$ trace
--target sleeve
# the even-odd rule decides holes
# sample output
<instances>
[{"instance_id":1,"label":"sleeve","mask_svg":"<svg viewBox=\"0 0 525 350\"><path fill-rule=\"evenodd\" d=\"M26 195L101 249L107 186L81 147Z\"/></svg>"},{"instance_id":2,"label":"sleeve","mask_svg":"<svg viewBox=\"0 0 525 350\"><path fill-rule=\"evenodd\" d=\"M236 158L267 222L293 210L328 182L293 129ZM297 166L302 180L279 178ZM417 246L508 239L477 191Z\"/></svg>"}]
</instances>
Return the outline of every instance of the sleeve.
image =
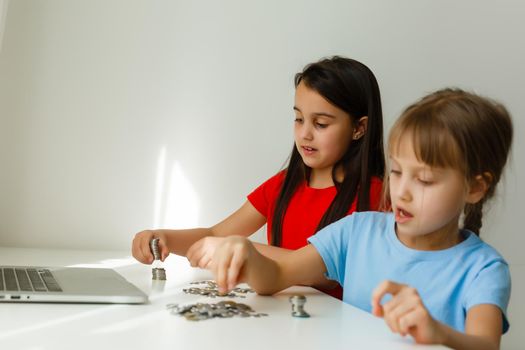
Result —
<instances>
[{"instance_id":1,"label":"sleeve","mask_svg":"<svg viewBox=\"0 0 525 350\"><path fill-rule=\"evenodd\" d=\"M285 173L286 172L282 171L272 177L263 183L249 194L247 197L248 201L264 216L267 218L270 214L270 211L278 196L282 184L284 180Z\"/></svg>"},{"instance_id":2,"label":"sleeve","mask_svg":"<svg viewBox=\"0 0 525 350\"><path fill-rule=\"evenodd\" d=\"M327 226L311 237L308 240L316 249L322 258L327 270L326 276L327 278L338 282L343 285L345 274L346 260L350 233L352 230L355 215L349 215Z\"/></svg>"},{"instance_id":3,"label":"sleeve","mask_svg":"<svg viewBox=\"0 0 525 350\"><path fill-rule=\"evenodd\" d=\"M506 314L511 292L511 281L510 272L507 264L501 260L496 260L482 269L477 275L469 288L465 301L465 310L467 311L474 306L481 304L492 304L499 307L501 310L503 318L502 333L508 332L509 324Z\"/></svg>"}]
</instances>

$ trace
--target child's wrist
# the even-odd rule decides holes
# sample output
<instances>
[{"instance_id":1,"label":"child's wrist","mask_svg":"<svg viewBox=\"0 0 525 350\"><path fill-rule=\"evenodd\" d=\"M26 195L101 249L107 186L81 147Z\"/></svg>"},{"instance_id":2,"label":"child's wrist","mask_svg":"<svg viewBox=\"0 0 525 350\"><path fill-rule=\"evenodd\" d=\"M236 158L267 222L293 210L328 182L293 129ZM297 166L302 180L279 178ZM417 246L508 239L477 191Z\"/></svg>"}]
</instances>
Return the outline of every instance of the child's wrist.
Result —
<instances>
[{"instance_id":1,"label":"child's wrist","mask_svg":"<svg viewBox=\"0 0 525 350\"><path fill-rule=\"evenodd\" d=\"M438 321L434 320L434 321L436 325L436 343L439 344L446 344L448 341L450 332L450 328L446 326L446 325Z\"/></svg>"}]
</instances>

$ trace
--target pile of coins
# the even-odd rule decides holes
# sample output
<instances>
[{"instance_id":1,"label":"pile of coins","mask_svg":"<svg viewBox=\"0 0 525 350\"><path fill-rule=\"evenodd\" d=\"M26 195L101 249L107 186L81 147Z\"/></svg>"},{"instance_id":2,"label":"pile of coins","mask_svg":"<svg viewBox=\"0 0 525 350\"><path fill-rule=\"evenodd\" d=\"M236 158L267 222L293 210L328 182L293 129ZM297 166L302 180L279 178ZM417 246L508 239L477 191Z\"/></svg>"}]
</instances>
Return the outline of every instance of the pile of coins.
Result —
<instances>
[{"instance_id":1,"label":"pile of coins","mask_svg":"<svg viewBox=\"0 0 525 350\"><path fill-rule=\"evenodd\" d=\"M268 314L262 313L257 313L248 305L228 300L226 301L221 301L217 303L199 303L180 306L177 304L169 304L165 307L174 315L184 316L188 321L199 321L214 318L230 318L235 316L242 317L255 317L268 316Z\"/></svg>"},{"instance_id":2,"label":"pile of coins","mask_svg":"<svg viewBox=\"0 0 525 350\"><path fill-rule=\"evenodd\" d=\"M218 288L216 282L209 280L205 280L207 281L193 282L190 284L197 285L207 285L204 287L192 287L183 289L183 293L206 296L214 298L217 297L233 297L246 298L246 294L255 292L250 288L235 288L228 293L219 293Z\"/></svg>"}]
</instances>

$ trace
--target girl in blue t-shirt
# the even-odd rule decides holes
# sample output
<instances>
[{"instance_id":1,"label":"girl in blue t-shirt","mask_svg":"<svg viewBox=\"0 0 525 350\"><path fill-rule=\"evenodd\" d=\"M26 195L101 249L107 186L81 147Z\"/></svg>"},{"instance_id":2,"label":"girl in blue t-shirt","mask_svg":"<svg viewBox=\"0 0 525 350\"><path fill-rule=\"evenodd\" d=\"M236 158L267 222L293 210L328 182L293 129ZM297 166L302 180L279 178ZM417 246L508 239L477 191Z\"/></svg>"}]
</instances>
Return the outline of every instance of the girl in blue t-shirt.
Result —
<instances>
[{"instance_id":1,"label":"girl in blue t-shirt","mask_svg":"<svg viewBox=\"0 0 525 350\"><path fill-rule=\"evenodd\" d=\"M511 118L503 106L489 99L460 90L446 89L429 95L407 108L392 128L388 141L389 177L385 199L389 212L380 213L368 212L353 214L326 227L310 239L311 244L278 260L272 260L260 254L245 237L227 237L216 250L211 266L221 291L231 290L238 282L246 282L261 294L272 294L293 285L311 285L328 277L342 284L345 292L343 300L383 318L392 331L404 335L410 335L419 343L443 344L456 349L497 349L502 334L509 327L505 315L510 295L510 275L506 262L494 249L479 239L483 204L492 196L499 181L510 150L513 133Z\"/></svg>"}]
</instances>

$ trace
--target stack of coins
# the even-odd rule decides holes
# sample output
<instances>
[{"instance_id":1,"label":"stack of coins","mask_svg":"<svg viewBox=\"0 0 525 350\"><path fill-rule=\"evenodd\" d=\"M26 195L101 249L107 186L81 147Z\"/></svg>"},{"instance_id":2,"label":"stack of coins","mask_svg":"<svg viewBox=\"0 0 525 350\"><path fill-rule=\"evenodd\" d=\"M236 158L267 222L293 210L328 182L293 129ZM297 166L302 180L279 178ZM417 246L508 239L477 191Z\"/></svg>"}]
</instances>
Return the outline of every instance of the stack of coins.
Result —
<instances>
[{"instance_id":1,"label":"stack of coins","mask_svg":"<svg viewBox=\"0 0 525 350\"><path fill-rule=\"evenodd\" d=\"M164 268L152 268L152 279L155 280L166 280L166 273Z\"/></svg>"},{"instance_id":2,"label":"stack of coins","mask_svg":"<svg viewBox=\"0 0 525 350\"><path fill-rule=\"evenodd\" d=\"M297 317L306 318L311 316L304 310L304 305L306 302L306 297L303 295L294 295L289 298L289 300L292 305L292 313L291 313L293 317Z\"/></svg>"},{"instance_id":3,"label":"stack of coins","mask_svg":"<svg viewBox=\"0 0 525 350\"><path fill-rule=\"evenodd\" d=\"M150 241L150 248L153 255L155 261L160 261L161 258L158 244L159 242L159 238L155 238ZM152 269L152 279L155 280L166 280L166 273L164 268L160 267L155 267L155 265Z\"/></svg>"}]
</instances>

